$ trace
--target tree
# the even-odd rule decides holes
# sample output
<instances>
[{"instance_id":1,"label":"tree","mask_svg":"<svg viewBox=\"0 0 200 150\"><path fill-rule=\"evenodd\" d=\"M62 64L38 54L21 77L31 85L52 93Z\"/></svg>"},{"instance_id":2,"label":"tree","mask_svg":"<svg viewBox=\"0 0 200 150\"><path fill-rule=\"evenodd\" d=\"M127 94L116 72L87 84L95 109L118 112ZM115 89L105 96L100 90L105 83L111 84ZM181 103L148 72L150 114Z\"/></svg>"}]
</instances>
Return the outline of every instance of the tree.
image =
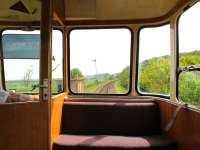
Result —
<instances>
[{"instance_id":1,"label":"tree","mask_svg":"<svg viewBox=\"0 0 200 150\"><path fill-rule=\"evenodd\" d=\"M84 76L80 70L79 68L74 68L70 71L70 75L71 79L82 79Z\"/></svg>"},{"instance_id":2,"label":"tree","mask_svg":"<svg viewBox=\"0 0 200 150\"><path fill-rule=\"evenodd\" d=\"M169 67L169 56L165 56L161 57L156 57L145 61L140 64L139 69L139 89L143 92L153 93L168 94L169 92L169 84L170 80Z\"/></svg>"},{"instance_id":3,"label":"tree","mask_svg":"<svg viewBox=\"0 0 200 150\"><path fill-rule=\"evenodd\" d=\"M170 78L169 69L169 56L161 56L163 57L152 58L144 61L140 63L139 70L139 88L142 92L153 93L165 94L169 94L169 83L170 81L169 76ZM182 72L179 76L179 99L185 102L196 105L200 105L200 98L199 100L200 94L200 75L199 71L195 71L191 72ZM185 67L190 65L199 64L200 64L200 51L195 51L185 53L181 53L179 56L179 66L181 67Z\"/></svg>"},{"instance_id":4,"label":"tree","mask_svg":"<svg viewBox=\"0 0 200 150\"><path fill-rule=\"evenodd\" d=\"M182 72L179 77L179 96L180 100L182 100L184 102L189 103L195 105L199 105L200 107L200 98L199 100L200 94L200 82L199 78L198 71L193 71L195 72Z\"/></svg>"},{"instance_id":5,"label":"tree","mask_svg":"<svg viewBox=\"0 0 200 150\"><path fill-rule=\"evenodd\" d=\"M118 76L119 81L121 86L126 89L130 88L128 86L129 84L129 80L130 76L129 78L130 74L129 76L130 72L130 68L128 65L127 68L126 66Z\"/></svg>"},{"instance_id":6,"label":"tree","mask_svg":"<svg viewBox=\"0 0 200 150\"><path fill-rule=\"evenodd\" d=\"M27 88L29 86L33 73L33 67L32 66L29 68L27 68L24 74L24 84Z\"/></svg>"}]
</instances>

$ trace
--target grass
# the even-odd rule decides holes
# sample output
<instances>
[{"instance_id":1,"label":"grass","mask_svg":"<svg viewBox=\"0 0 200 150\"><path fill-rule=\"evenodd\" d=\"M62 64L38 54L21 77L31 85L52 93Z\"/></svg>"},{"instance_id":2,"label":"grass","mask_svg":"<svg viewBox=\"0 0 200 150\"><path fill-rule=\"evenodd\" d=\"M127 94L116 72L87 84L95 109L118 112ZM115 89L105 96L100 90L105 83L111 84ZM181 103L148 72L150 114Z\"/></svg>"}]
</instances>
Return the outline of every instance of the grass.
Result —
<instances>
[{"instance_id":1,"label":"grass","mask_svg":"<svg viewBox=\"0 0 200 150\"><path fill-rule=\"evenodd\" d=\"M116 81L114 85L115 88L118 94L125 94L129 91L128 90L121 86L119 82L120 81Z\"/></svg>"},{"instance_id":2,"label":"grass","mask_svg":"<svg viewBox=\"0 0 200 150\"><path fill-rule=\"evenodd\" d=\"M6 81L6 89L9 90L15 90L16 92L23 93L38 93L39 89L37 88L36 90L32 91L30 90L32 90L32 86L33 84L37 84L40 83L36 80L33 80L29 82L28 86L26 85L25 85L24 81L20 80L17 80L13 81Z\"/></svg>"},{"instance_id":3,"label":"grass","mask_svg":"<svg viewBox=\"0 0 200 150\"><path fill-rule=\"evenodd\" d=\"M97 80L85 80L84 83L84 92L87 93L93 93L96 88L98 83L97 84Z\"/></svg>"},{"instance_id":4,"label":"grass","mask_svg":"<svg viewBox=\"0 0 200 150\"><path fill-rule=\"evenodd\" d=\"M17 80L13 81L6 81L6 89L10 91L10 90L14 90L19 93L31 93L36 94L34 93L39 93L39 90L38 86L37 88L33 90L31 89L33 89L32 86L32 85L36 84L34 85L38 85L39 83L39 81L37 80L33 80L29 81L29 84L27 85L25 85L24 81L20 80ZM58 93L58 85L61 84L62 86L62 80L60 79L54 79L56 80L52 80L52 93Z\"/></svg>"},{"instance_id":5,"label":"grass","mask_svg":"<svg viewBox=\"0 0 200 150\"><path fill-rule=\"evenodd\" d=\"M94 93L98 88L99 87L113 80L106 79L98 80L98 83L97 80L93 79L89 79L91 80L85 80L84 83L84 93ZM116 81L114 84L114 86L118 94L124 94L128 92L127 89L126 89L120 85L119 81Z\"/></svg>"},{"instance_id":6,"label":"grass","mask_svg":"<svg viewBox=\"0 0 200 150\"><path fill-rule=\"evenodd\" d=\"M85 80L84 83L84 93L94 93L97 88L101 85L106 83L110 81L107 79L95 80L97 79L88 79L90 80Z\"/></svg>"}]
</instances>

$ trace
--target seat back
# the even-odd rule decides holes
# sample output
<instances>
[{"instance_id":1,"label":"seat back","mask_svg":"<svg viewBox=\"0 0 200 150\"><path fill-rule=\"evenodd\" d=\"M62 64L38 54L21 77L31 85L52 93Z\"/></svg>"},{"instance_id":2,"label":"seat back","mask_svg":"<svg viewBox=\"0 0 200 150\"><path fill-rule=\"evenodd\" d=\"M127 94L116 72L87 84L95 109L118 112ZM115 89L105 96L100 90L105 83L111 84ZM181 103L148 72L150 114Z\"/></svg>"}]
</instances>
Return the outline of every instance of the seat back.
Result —
<instances>
[{"instance_id":1,"label":"seat back","mask_svg":"<svg viewBox=\"0 0 200 150\"><path fill-rule=\"evenodd\" d=\"M65 102L63 106L62 123L62 133L65 134L89 135L94 135L98 134L105 135L121 135L134 136L149 135L156 134L160 133L160 123L159 108L157 104L153 102L132 103L114 102Z\"/></svg>"}]
</instances>

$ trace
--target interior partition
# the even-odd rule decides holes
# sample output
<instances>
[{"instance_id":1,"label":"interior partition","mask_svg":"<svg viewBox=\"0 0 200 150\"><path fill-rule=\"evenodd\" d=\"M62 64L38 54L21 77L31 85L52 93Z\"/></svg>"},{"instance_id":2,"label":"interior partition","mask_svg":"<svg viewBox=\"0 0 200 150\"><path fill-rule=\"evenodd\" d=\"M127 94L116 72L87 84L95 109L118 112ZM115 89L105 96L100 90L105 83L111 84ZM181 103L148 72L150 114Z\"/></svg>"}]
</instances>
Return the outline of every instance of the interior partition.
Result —
<instances>
[{"instance_id":1,"label":"interior partition","mask_svg":"<svg viewBox=\"0 0 200 150\"><path fill-rule=\"evenodd\" d=\"M48 113L47 108L48 104L45 100L44 102L37 102L15 103L11 103L1 104L0 107L0 121L1 119L0 128L0 149L3 150L28 150L26 149L33 150L47 150L48 148Z\"/></svg>"},{"instance_id":2,"label":"interior partition","mask_svg":"<svg viewBox=\"0 0 200 150\"><path fill-rule=\"evenodd\" d=\"M200 140L200 129L199 131L200 123L200 112L196 110L192 110L192 108L183 107L179 112L172 127L167 134L172 137L176 140L179 146L179 150L199 150ZM172 102L168 102L165 100L159 100L158 103L160 108L161 120L161 127L163 131L166 126L172 118L173 113L174 113L178 106L178 104L173 104Z\"/></svg>"}]
</instances>

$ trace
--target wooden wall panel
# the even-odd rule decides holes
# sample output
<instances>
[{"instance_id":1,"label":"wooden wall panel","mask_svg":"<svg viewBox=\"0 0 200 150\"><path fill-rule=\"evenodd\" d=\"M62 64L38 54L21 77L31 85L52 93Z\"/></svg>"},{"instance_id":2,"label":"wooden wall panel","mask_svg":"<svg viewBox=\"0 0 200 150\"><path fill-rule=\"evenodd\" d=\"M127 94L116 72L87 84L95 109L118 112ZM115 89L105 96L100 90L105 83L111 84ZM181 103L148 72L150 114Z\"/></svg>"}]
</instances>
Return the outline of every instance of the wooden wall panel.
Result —
<instances>
[{"instance_id":1,"label":"wooden wall panel","mask_svg":"<svg viewBox=\"0 0 200 150\"><path fill-rule=\"evenodd\" d=\"M64 0L54 0L53 3L53 14L54 20L57 20L62 26L66 26L64 25L65 15L65 7Z\"/></svg>"},{"instance_id":2,"label":"wooden wall panel","mask_svg":"<svg viewBox=\"0 0 200 150\"><path fill-rule=\"evenodd\" d=\"M43 83L46 79L48 82L48 88L44 88L43 86L39 86L39 98L41 101L43 100L47 101L46 100L50 101L51 99L51 89L52 73L52 21L53 17L52 8L52 1L54 0L43 0L42 2L42 6L40 30L40 43L41 41L40 48L40 69L39 76L40 74L39 80L39 85L43 85L45 83ZM50 108L50 105L49 106ZM50 117L49 118L50 120Z\"/></svg>"},{"instance_id":3,"label":"wooden wall panel","mask_svg":"<svg viewBox=\"0 0 200 150\"><path fill-rule=\"evenodd\" d=\"M167 134L172 137L178 142L179 146L179 150L199 150L200 148L200 111L196 111L188 108L182 108L178 115L174 125L171 129ZM163 130L164 128L169 121L173 113L177 107L175 104L173 104L163 101L158 101L159 107L160 105L161 115L161 126Z\"/></svg>"},{"instance_id":4,"label":"wooden wall panel","mask_svg":"<svg viewBox=\"0 0 200 150\"><path fill-rule=\"evenodd\" d=\"M48 148L48 114L47 110L48 103L46 102L29 102L25 103L5 104L0 104L0 150L47 150Z\"/></svg>"},{"instance_id":5,"label":"wooden wall panel","mask_svg":"<svg viewBox=\"0 0 200 150\"><path fill-rule=\"evenodd\" d=\"M58 136L60 134L61 128L62 111L62 110L64 99L64 98L66 95L66 93L61 93L63 94L60 94L52 98L51 109L51 149L52 147L53 142L57 135Z\"/></svg>"}]
</instances>

